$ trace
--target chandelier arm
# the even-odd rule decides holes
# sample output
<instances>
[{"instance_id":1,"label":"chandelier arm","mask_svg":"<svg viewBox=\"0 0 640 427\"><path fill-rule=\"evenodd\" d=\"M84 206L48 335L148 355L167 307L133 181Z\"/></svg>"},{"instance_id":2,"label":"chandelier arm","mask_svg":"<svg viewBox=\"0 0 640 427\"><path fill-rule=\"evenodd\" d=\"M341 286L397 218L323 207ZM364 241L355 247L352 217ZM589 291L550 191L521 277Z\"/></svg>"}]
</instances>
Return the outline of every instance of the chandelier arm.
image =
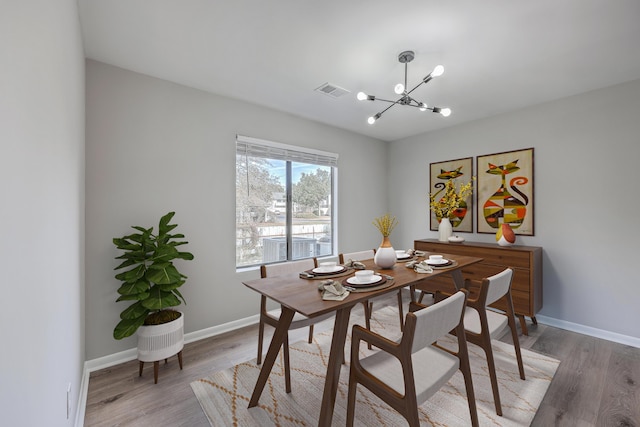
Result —
<instances>
[{"instance_id":1,"label":"chandelier arm","mask_svg":"<svg viewBox=\"0 0 640 427\"><path fill-rule=\"evenodd\" d=\"M377 114L380 116L391 108L395 105L397 104L393 103L386 108Z\"/></svg>"},{"instance_id":2,"label":"chandelier arm","mask_svg":"<svg viewBox=\"0 0 640 427\"><path fill-rule=\"evenodd\" d=\"M397 100L396 101L384 99L378 98L376 96L375 101L380 101L387 102L393 104L401 104L400 100L404 99L404 96Z\"/></svg>"},{"instance_id":3,"label":"chandelier arm","mask_svg":"<svg viewBox=\"0 0 640 427\"><path fill-rule=\"evenodd\" d=\"M407 95L413 92L414 91L424 83L424 81L421 81L421 82L417 84L414 88L407 92L406 93Z\"/></svg>"}]
</instances>

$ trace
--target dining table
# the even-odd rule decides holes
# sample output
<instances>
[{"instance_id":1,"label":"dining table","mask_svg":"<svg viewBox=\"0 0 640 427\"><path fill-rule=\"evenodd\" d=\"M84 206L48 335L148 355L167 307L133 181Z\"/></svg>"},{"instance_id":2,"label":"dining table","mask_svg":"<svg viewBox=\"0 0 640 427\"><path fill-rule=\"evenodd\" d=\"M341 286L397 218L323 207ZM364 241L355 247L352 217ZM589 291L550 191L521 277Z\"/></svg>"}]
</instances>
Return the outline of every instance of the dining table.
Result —
<instances>
[{"instance_id":1,"label":"dining table","mask_svg":"<svg viewBox=\"0 0 640 427\"><path fill-rule=\"evenodd\" d=\"M386 278L389 286L368 292L352 292L342 301L323 300L322 295L318 290L318 280L303 277L299 272L252 280L242 282L249 288L280 304L281 314L249 402L248 408L256 407L278 355L288 333L289 327L296 312L311 318L328 313L335 313L335 319L320 411L318 426L331 426L341 367L343 363L344 351L351 309L358 304L378 296L397 291L405 287L431 292L440 291L449 292L464 288L463 268L482 261L483 258L437 253L452 262L449 266L434 267L430 273L423 273L407 267L404 262L398 262L390 269L381 269L376 266L373 259L361 261L367 269L371 269ZM436 288L429 283L433 277L448 275L452 278L450 289L442 289L442 283ZM427 252L419 260L434 254ZM346 275L337 279L342 281L350 276ZM411 299L414 300L414 292L411 292Z\"/></svg>"}]
</instances>

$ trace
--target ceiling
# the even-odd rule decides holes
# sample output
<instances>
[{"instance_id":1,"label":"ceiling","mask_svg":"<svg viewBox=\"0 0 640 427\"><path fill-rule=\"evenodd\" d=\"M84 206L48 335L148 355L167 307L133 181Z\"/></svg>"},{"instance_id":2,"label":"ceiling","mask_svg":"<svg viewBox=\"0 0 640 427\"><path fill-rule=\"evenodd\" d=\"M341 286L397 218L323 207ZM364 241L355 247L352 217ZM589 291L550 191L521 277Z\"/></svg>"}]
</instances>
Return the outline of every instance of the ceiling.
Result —
<instances>
[{"instance_id":1,"label":"ceiling","mask_svg":"<svg viewBox=\"0 0 640 427\"><path fill-rule=\"evenodd\" d=\"M640 78L640 1L636 0L463 0L451 1L409 0L392 2L388 0L232 0L79 0L86 57L202 90L250 102L387 141L391 141ZM398 53L413 49L416 58L408 65L408 87L413 87L438 64L444 65L446 72L411 94L431 106L451 107L453 113L449 118L397 104L372 126L366 120L389 104L355 100L359 90L385 99L397 99L392 87L404 79L404 65L398 62ZM314 90L328 81L351 92L337 99Z\"/></svg>"}]
</instances>

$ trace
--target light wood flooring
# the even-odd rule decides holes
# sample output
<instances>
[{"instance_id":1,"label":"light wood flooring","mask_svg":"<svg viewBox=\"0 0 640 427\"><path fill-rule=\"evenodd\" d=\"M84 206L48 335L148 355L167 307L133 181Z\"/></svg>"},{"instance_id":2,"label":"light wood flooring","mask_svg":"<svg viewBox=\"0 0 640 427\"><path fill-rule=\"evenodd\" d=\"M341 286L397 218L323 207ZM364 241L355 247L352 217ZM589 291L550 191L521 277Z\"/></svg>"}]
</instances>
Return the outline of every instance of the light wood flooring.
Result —
<instances>
[{"instance_id":1,"label":"light wood flooring","mask_svg":"<svg viewBox=\"0 0 640 427\"><path fill-rule=\"evenodd\" d=\"M90 377L84 426L210 426L190 387L190 383L209 374L255 358L257 349L257 325L185 345L183 352L184 369L180 371L176 357L170 358L167 364L161 363L158 384L153 384L153 364L145 364L143 376L138 377L138 361L132 361L91 373ZM540 324L536 325L529 324L529 336L520 336L520 346L562 360L558 370L532 424L534 426L605 426L640 427L640 349L595 338ZM290 342L305 339L307 328L290 332ZM395 294L381 301L377 299L374 305L395 305ZM320 330L331 328L333 321L329 320L315 326ZM266 342L271 338L272 328L267 327ZM507 333L501 341L511 342ZM352 313L362 312L360 304Z\"/></svg>"}]
</instances>

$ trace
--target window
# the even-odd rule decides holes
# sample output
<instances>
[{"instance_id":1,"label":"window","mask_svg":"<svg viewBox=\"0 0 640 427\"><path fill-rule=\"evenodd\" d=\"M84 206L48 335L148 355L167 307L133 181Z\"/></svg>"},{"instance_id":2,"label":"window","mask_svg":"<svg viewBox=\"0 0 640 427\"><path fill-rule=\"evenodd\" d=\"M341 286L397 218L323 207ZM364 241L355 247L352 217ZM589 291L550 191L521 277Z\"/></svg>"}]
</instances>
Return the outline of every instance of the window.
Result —
<instances>
[{"instance_id":1,"label":"window","mask_svg":"<svg viewBox=\"0 0 640 427\"><path fill-rule=\"evenodd\" d=\"M314 257L334 255L335 227L334 207L337 166L337 154L330 153L271 142L238 135L236 141L236 267L242 267Z\"/></svg>"}]
</instances>

